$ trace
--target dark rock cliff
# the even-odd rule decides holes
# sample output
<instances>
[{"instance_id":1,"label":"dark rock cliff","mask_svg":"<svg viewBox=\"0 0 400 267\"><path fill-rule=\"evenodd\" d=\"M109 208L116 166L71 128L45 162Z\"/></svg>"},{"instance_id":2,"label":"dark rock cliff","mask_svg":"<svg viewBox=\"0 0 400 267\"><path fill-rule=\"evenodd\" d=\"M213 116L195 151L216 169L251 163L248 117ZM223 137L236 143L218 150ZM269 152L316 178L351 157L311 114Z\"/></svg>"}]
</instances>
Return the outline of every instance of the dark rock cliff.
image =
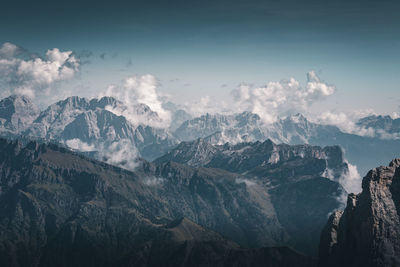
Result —
<instances>
[{"instance_id":1,"label":"dark rock cliff","mask_svg":"<svg viewBox=\"0 0 400 267\"><path fill-rule=\"evenodd\" d=\"M348 197L347 206L343 212L339 211L332 214L321 235L320 250L320 266L400 266L400 223L399 219L400 209L400 159L395 159L387 166L383 166L373 169L364 177L362 185L363 190L359 195L351 194Z\"/></svg>"}]
</instances>

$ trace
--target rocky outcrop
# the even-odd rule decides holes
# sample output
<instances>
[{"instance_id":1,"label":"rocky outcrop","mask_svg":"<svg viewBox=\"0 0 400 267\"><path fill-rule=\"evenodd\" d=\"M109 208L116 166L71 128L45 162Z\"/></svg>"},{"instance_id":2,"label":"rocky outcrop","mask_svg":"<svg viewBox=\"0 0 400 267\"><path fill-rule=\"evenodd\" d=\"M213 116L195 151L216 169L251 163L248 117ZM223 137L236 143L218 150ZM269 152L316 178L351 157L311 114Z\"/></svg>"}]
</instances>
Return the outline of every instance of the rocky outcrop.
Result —
<instances>
[{"instance_id":1,"label":"rocky outcrop","mask_svg":"<svg viewBox=\"0 0 400 267\"><path fill-rule=\"evenodd\" d=\"M332 214L321 235L320 249L319 253L320 257L320 266L400 266L400 222L399 218L400 212L400 159L395 159L387 166L381 166L370 171L364 178L362 184L362 191L359 195L351 194L348 197L347 206L343 212L339 211Z\"/></svg>"}]
</instances>

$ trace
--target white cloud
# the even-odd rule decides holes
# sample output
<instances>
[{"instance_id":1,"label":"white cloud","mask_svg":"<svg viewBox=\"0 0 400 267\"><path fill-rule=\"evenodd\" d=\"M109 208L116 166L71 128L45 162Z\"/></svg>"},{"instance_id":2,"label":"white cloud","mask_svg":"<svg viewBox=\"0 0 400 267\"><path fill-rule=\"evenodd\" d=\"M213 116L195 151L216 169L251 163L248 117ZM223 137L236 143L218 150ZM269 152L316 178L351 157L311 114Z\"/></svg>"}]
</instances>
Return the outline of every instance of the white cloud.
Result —
<instances>
[{"instance_id":1,"label":"white cloud","mask_svg":"<svg viewBox=\"0 0 400 267\"><path fill-rule=\"evenodd\" d=\"M355 112L351 113L337 112L333 112L327 111L319 115L314 121L315 122L326 125L335 125L341 130L346 133L350 133L364 136L368 136L373 137L375 134L373 129L369 128L368 129L357 126L356 123L359 119L372 113L366 114L368 112Z\"/></svg>"},{"instance_id":2,"label":"white cloud","mask_svg":"<svg viewBox=\"0 0 400 267\"><path fill-rule=\"evenodd\" d=\"M347 197L348 193L354 193L356 194L361 192L362 188L362 178L359 173L356 166L351 164L346 160L343 161L349 167L343 171L338 180L335 179L333 170L328 168L327 167L321 176L330 179L330 180L339 182L344 189L344 191L342 190L340 194L334 197L338 200L337 201L341 203L340 209L344 209L346 207Z\"/></svg>"},{"instance_id":3,"label":"white cloud","mask_svg":"<svg viewBox=\"0 0 400 267\"><path fill-rule=\"evenodd\" d=\"M348 166L348 170L343 173L339 179L339 182L348 193L360 193L362 189L361 187L362 181L362 179L357 169L357 166L350 164L346 159L345 162Z\"/></svg>"},{"instance_id":4,"label":"white cloud","mask_svg":"<svg viewBox=\"0 0 400 267\"><path fill-rule=\"evenodd\" d=\"M156 90L157 85L157 81L155 77L151 75L144 75L139 77L135 76L127 78L124 82L124 88L128 93L127 97L134 98L137 102L145 104L150 107L153 111L157 112L159 116L163 119L169 119L170 113L163 109L161 100Z\"/></svg>"},{"instance_id":5,"label":"white cloud","mask_svg":"<svg viewBox=\"0 0 400 267\"><path fill-rule=\"evenodd\" d=\"M89 144L84 142L77 138L65 140L65 145L72 149L82 152L95 152L94 156L99 160L103 161L111 165L117 166L129 170L134 170L138 165L139 152L134 144L130 140L126 139L121 139L117 141L109 143L100 142L100 143Z\"/></svg>"},{"instance_id":6,"label":"white cloud","mask_svg":"<svg viewBox=\"0 0 400 267\"><path fill-rule=\"evenodd\" d=\"M157 90L157 81L155 77L151 75L145 75L141 76L133 76L126 78L121 86L110 86L104 91L99 94L99 97L108 96L115 97L126 105L122 107L108 107L109 111L113 112L118 115L123 115L129 120L134 123L144 123L156 127L167 127L171 121L171 115L169 111L163 108L162 103L162 97ZM157 116L148 116L149 111L138 112L138 104L143 104L148 106L153 111L157 113ZM148 113L146 114L142 114L140 113Z\"/></svg>"},{"instance_id":7,"label":"white cloud","mask_svg":"<svg viewBox=\"0 0 400 267\"><path fill-rule=\"evenodd\" d=\"M17 46L11 43L7 42L0 47L0 58L10 58L14 56L17 52L19 50Z\"/></svg>"},{"instance_id":8,"label":"white cloud","mask_svg":"<svg viewBox=\"0 0 400 267\"><path fill-rule=\"evenodd\" d=\"M114 142L110 144L100 144L97 149L99 153L99 159L106 162L106 163L130 170L134 170L138 165L137 160L139 156L139 152L138 152L136 147L130 140L126 139L121 139L121 140Z\"/></svg>"},{"instance_id":9,"label":"white cloud","mask_svg":"<svg viewBox=\"0 0 400 267\"><path fill-rule=\"evenodd\" d=\"M377 129L370 127L364 127L356 124L360 119L372 115L377 115L372 110L366 109L368 110L359 110L351 112L346 113L342 112L336 112L328 111L322 113L311 121L318 123L326 125L334 125L338 127L343 132L362 136L375 137L383 139L400 139L400 133L389 133L382 129Z\"/></svg>"},{"instance_id":10,"label":"white cloud","mask_svg":"<svg viewBox=\"0 0 400 267\"><path fill-rule=\"evenodd\" d=\"M393 119L397 119L400 118L400 112L392 112L392 114L390 115Z\"/></svg>"},{"instance_id":11,"label":"white cloud","mask_svg":"<svg viewBox=\"0 0 400 267\"><path fill-rule=\"evenodd\" d=\"M70 139L65 141L65 144L69 147L75 150L77 150L83 152L89 152L94 151L96 150L95 145L84 142L77 138L73 138L75 139Z\"/></svg>"},{"instance_id":12,"label":"white cloud","mask_svg":"<svg viewBox=\"0 0 400 267\"><path fill-rule=\"evenodd\" d=\"M382 129L376 129L375 131L377 136L381 138L382 139L400 139L400 133L389 133Z\"/></svg>"},{"instance_id":13,"label":"white cloud","mask_svg":"<svg viewBox=\"0 0 400 267\"><path fill-rule=\"evenodd\" d=\"M299 112L303 112L315 102L323 99L328 96L332 95L335 91L335 87L333 85L329 85L321 81L314 71L312 71L307 74L307 83L305 87L302 87L298 81L292 78L278 82L270 82L265 86L254 88L248 85L244 84L241 85L231 93L235 101L238 110L243 111L247 110L257 114L262 118L265 123L272 123L276 121L279 116L287 115Z\"/></svg>"},{"instance_id":14,"label":"white cloud","mask_svg":"<svg viewBox=\"0 0 400 267\"><path fill-rule=\"evenodd\" d=\"M0 67L1 83L7 86L10 93L24 94L34 98L37 94L46 96L50 95L52 85L57 82L64 80L71 79L79 70L80 64L79 60L73 55L72 51L61 52L58 48L51 49L47 51L44 58L34 56L30 59L25 59L17 53L19 48L15 45L10 43L4 43L0 49Z\"/></svg>"},{"instance_id":15,"label":"white cloud","mask_svg":"<svg viewBox=\"0 0 400 267\"><path fill-rule=\"evenodd\" d=\"M235 181L235 183L239 184L243 183L248 187L255 186L256 184L255 182L248 179L240 178L236 178Z\"/></svg>"}]
</instances>

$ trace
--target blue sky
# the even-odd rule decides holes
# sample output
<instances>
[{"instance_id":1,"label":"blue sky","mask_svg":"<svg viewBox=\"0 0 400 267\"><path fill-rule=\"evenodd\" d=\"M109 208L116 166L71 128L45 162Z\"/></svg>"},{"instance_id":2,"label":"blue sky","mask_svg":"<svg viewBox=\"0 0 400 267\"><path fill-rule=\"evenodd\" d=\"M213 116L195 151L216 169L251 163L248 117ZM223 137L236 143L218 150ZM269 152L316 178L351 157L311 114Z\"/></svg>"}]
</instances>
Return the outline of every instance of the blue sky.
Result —
<instances>
[{"instance_id":1,"label":"blue sky","mask_svg":"<svg viewBox=\"0 0 400 267\"><path fill-rule=\"evenodd\" d=\"M43 54L49 49L56 47L63 51L73 50L77 55L90 53L89 62L81 66L81 72L75 80L59 85L66 88L80 88L82 94L91 94L97 90L102 90L110 84L116 84L129 75L154 74L160 82L159 90L169 94L180 103L208 95L216 99L224 99L229 96L229 92L243 82L258 85L286 78L294 77L302 83L306 83L306 73L314 69L321 79L337 87L336 93L322 102L314 105L315 109L327 108L344 110L372 108L380 113L390 113L398 110L400 99L399 81L400 73L400 5L395 1L293 1L229 1L225 0L207 1L84 1L7 1L2 1L0 15L0 43L9 42L33 52Z\"/></svg>"}]
</instances>

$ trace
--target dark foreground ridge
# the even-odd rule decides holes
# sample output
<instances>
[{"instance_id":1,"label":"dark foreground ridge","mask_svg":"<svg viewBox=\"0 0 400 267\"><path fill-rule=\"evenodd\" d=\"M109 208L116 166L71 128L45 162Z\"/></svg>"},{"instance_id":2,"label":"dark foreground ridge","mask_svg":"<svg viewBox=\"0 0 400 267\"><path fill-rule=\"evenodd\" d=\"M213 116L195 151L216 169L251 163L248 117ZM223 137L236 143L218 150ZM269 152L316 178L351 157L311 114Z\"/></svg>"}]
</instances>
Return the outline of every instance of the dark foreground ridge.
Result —
<instances>
[{"instance_id":1,"label":"dark foreground ridge","mask_svg":"<svg viewBox=\"0 0 400 267\"><path fill-rule=\"evenodd\" d=\"M364 177L362 185L363 192L357 195L351 193L348 197L347 206L344 211L338 211L332 214L321 235L319 266L383 266L400 266L400 223L399 219L400 211L400 159L396 159L390 162L389 166L383 166L373 169Z\"/></svg>"},{"instance_id":2,"label":"dark foreground ridge","mask_svg":"<svg viewBox=\"0 0 400 267\"><path fill-rule=\"evenodd\" d=\"M245 179L241 176L217 169L195 168L174 163L156 165L143 161L134 173L96 161L56 146L32 142L25 146L20 143L0 139L0 266L313 266L313 260L286 247L264 248L243 248L237 244L255 240L261 244L277 244L285 232L277 220L272 206L265 202L268 195L256 190L251 192L244 183L238 183L235 179Z\"/></svg>"}]
</instances>

